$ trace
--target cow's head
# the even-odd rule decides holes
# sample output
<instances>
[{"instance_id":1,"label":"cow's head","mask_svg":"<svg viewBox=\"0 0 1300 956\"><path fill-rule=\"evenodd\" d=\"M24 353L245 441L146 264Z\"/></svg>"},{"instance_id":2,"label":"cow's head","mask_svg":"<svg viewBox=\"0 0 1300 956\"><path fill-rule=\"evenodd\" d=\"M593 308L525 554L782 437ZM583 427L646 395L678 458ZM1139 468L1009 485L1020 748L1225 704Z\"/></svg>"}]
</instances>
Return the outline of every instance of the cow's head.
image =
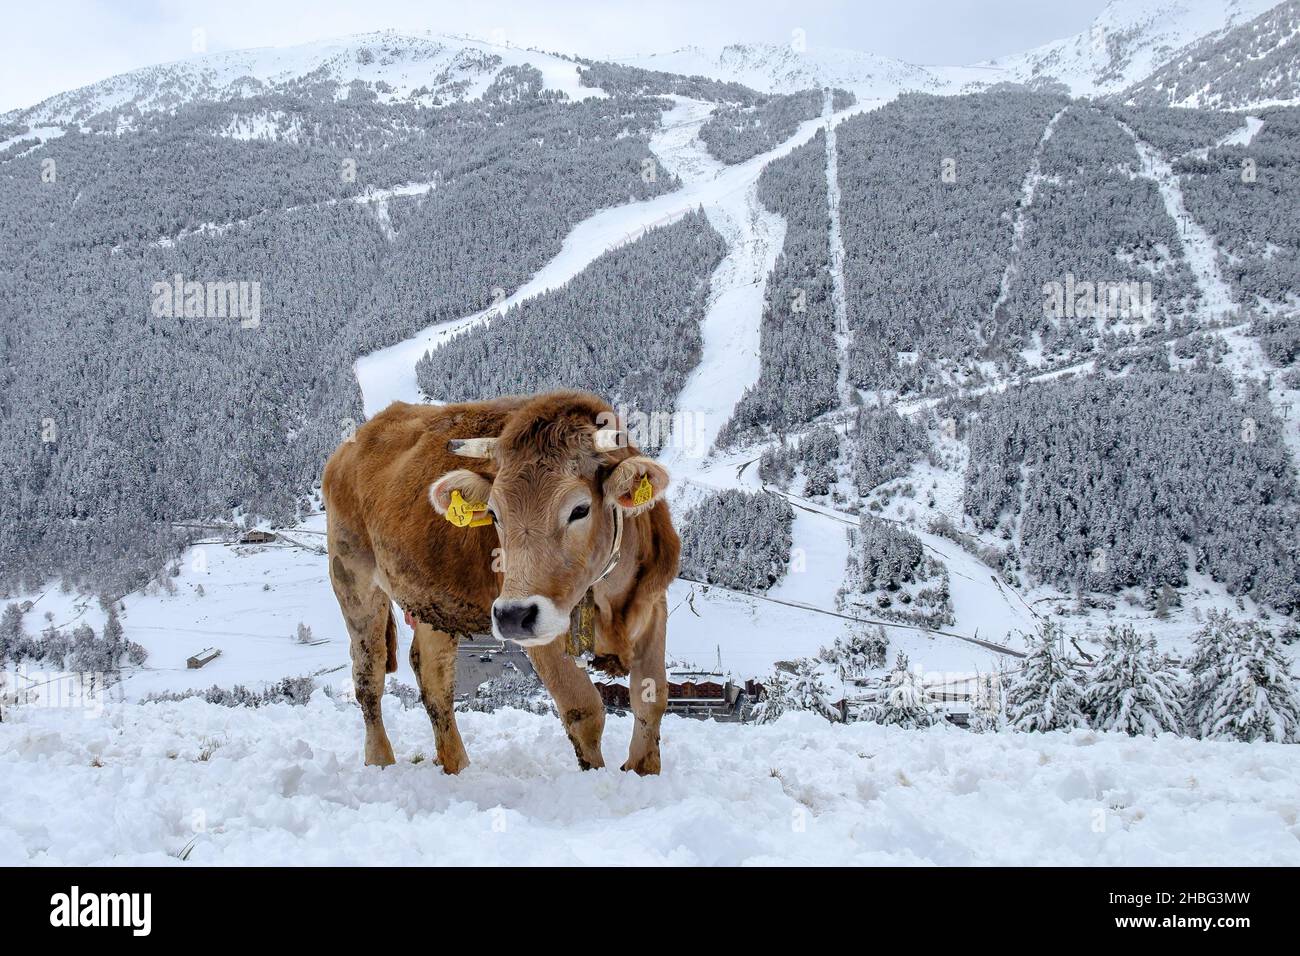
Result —
<instances>
[{"instance_id":1,"label":"cow's head","mask_svg":"<svg viewBox=\"0 0 1300 956\"><path fill-rule=\"evenodd\" d=\"M626 444L626 436L607 404L585 393L555 393L540 396L511 414L499 436L452 441L450 450L480 461L480 470L460 469L441 476L430 486L430 501L440 514L446 513L457 490L466 502L486 502L499 538L502 584L492 612L494 635L525 645L545 644L567 633L572 610L608 566L620 520L654 506L670 481L664 468Z\"/></svg>"}]
</instances>

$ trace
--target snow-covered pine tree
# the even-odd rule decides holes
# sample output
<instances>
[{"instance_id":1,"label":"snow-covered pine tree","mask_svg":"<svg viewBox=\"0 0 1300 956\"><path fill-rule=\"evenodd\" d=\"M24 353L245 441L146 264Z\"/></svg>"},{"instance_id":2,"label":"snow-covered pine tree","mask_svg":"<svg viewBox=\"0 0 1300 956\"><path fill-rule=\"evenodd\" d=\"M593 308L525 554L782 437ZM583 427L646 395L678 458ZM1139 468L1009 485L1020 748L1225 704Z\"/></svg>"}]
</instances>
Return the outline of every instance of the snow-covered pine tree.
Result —
<instances>
[{"instance_id":1,"label":"snow-covered pine tree","mask_svg":"<svg viewBox=\"0 0 1300 956\"><path fill-rule=\"evenodd\" d=\"M755 723L762 724L775 722L787 710L788 696L787 680L778 668L763 682L763 697L754 707L753 714Z\"/></svg>"},{"instance_id":2,"label":"snow-covered pine tree","mask_svg":"<svg viewBox=\"0 0 1300 956\"><path fill-rule=\"evenodd\" d=\"M1079 728L1087 726L1083 708L1083 693L1075 679L1074 664L1060 645L1061 635L1059 628L1050 622L1045 622L1040 635L1033 639L1032 648L1019 675L1012 683L1007 694L1007 710L1008 724L1012 729L1029 732Z\"/></svg>"},{"instance_id":3,"label":"snow-covered pine tree","mask_svg":"<svg viewBox=\"0 0 1300 956\"><path fill-rule=\"evenodd\" d=\"M805 658L797 662L796 671L788 687L788 698L787 709L816 713L833 722L841 719L840 711L830 703L830 692L819 671L815 660Z\"/></svg>"},{"instance_id":4,"label":"snow-covered pine tree","mask_svg":"<svg viewBox=\"0 0 1300 956\"><path fill-rule=\"evenodd\" d=\"M1197 637L1191 667L1188 729L1201 737L1254 741L1297 742L1300 738L1300 694L1287 657L1281 651L1276 636L1257 622L1233 621L1223 614L1212 613Z\"/></svg>"},{"instance_id":5,"label":"snow-covered pine tree","mask_svg":"<svg viewBox=\"0 0 1300 956\"><path fill-rule=\"evenodd\" d=\"M943 716L931 699L921 680L921 674L910 669L907 656L899 651L885 692L884 699L867 709L867 718L878 723L912 729L928 727L943 721Z\"/></svg>"},{"instance_id":6,"label":"snow-covered pine tree","mask_svg":"<svg viewBox=\"0 0 1300 956\"><path fill-rule=\"evenodd\" d=\"M23 612L17 603L9 603L0 617L0 666L4 665L9 659L19 660L22 647L26 643L23 625Z\"/></svg>"},{"instance_id":7,"label":"snow-covered pine tree","mask_svg":"<svg viewBox=\"0 0 1300 956\"><path fill-rule=\"evenodd\" d=\"M822 659L831 664L841 681L849 681L865 676L870 669L885 665L888 640L884 627L879 625L873 631L862 627L854 627L844 636L837 638L832 647L822 652Z\"/></svg>"},{"instance_id":8,"label":"snow-covered pine tree","mask_svg":"<svg viewBox=\"0 0 1300 956\"><path fill-rule=\"evenodd\" d=\"M877 625L876 630L865 637L868 667L884 667L887 661L887 654L889 642L887 633L883 625Z\"/></svg>"},{"instance_id":9,"label":"snow-covered pine tree","mask_svg":"<svg viewBox=\"0 0 1300 956\"><path fill-rule=\"evenodd\" d=\"M103 630L103 639L113 646L125 644L124 632L119 617L116 605L109 603L107 610L106 621Z\"/></svg>"},{"instance_id":10,"label":"snow-covered pine tree","mask_svg":"<svg viewBox=\"0 0 1300 956\"><path fill-rule=\"evenodd\" d=\"M755 723L771 723L788 711L806 711L818 714L831 722L841 720L841 714L830 702L830 692L818 670L818 666L815 660L805 658L796 662L794 673L784 673L778 668L764 683L764 696L754 711Z\"/></svg>"},{"instance_id":11,"label":"snow-covered pine tree","mask_svg":"<svg viewBox=\"0 0 1300 956\"><path fill-rule=\"evenodd\" d=\"M1110 628L1104 639L1104 650L1089 678L1085 692L1085 707L1093 729L1122 732L1132 735L1155 736L1162 732L1181 733L1182 722L1181 682L1169 662L1158 653L1154 638L1140 636L1131 625Z\"/></svg>"},{"instance_id":12,"label":"snow-covered pine tree","mask_svg":"<svg viewBox=\"0 0 1300 956\"><path fill-rule=\"evenodd\" d=\"M1005 730L1007 726L1007 695L1006 691L1008 680L1004 665L1000 665L997 674L982 674L978 676L975 697L972 703L967 728L976 733L990 733Z\"/></svg>"},{"instance_id":13,"label":"snow-covered pine tree","mask_svg":"<svg viewBox=\"0 0 1300 956\"><path fill-rule=\"evenodd\" d=\"M551 706L543 684L535 673L524 673L511 662L507 662L499 674L481 683L472 697L457 707L461 710L490 712L509 707L536 714L550 713Z\"/></svg>"}]
</instances>

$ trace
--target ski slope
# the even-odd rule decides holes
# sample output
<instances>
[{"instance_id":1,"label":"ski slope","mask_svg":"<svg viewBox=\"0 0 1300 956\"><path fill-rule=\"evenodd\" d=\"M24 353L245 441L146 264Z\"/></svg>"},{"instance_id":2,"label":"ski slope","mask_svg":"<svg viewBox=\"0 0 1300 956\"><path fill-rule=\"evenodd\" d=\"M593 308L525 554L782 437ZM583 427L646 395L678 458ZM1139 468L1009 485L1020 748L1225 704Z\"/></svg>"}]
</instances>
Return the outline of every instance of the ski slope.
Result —
<instances>
[{"instance_id":1,"label":"ski slope","mask_svg":"<svg viewBox=\"0 0 1300 956\"><path fill-rule=\"evenodd\" d=\"M1181 239L1185 261L1193 276L1201 296L1199 311L1202 320L1211 321L1225 318L1235 310L1237 304L1231 287L1220 272L1217 245L1209 234L1187 211L1179 181L1170 164L1155 147L1141 139L1129 126L1121 122L1119 126L1132 138L1141 162L1141 174L1156 184L1167 214L1175 222ZM1248 142L1254 135L1247 123L1241 130L1224 138L1223 142Z\"/></svg>"},{"instance_id":2,"label":"ski slope","mask_svg":"<svg viewBox=\"0 0 1300 956\"><path fill-rule=\"evenodd\" d=\"M847 407L851 402L853 391L848 380L849 358L853 334L848 318L844 270L846 255L842 237L840 205L841 193L838 178L838 142L835 124L831 122L833 94L826 92L822 112L827 118L825 137L825 172L828 214L828 232L829 268L832 282L831 293L838 358L837 391L841 406Z\"/></svg>"},{"instance_id":3,"label":"ski slope","mask_svg":"<svg viewBox=\"0 0 1300 956\"><path fill-rule=\"evenodd\" d=\"M748 198L766 164L785 155L812 137L823 119L807 120L790 138L771 151L731 166L721 166L705 153L696 135L714 105L676 96L674 109L665 112L660 131L651 137L651 150L666 168L682 177L684 187L662 196L603 209L571 229L559 253L527 281L495 307L427 327L406 340L360 358L354 365L367 416L373 416L393 401L421 402L414 366L423 355L457 334L482 323L519 303L566 284L602 254L636 240L646 229L668 224L701 206L728 242L730 253L716 272L711 290L711 308L704 327L707 333L718 309L741 310L746 294L761 304L761 287L756 293L743 291L767 274L756 270L779 250L781 236L772 236L773 220ZM839 119L862 111L863 106L854 106L835 114ZM761 309L751 317L756 330Z\"/></svg>"},{"instance_id":4,"label":"ski slope","mask_svg":"<svg viewBox=\"0 0 1300 956\"><path fill-rule=\"evenodd\" d=\"M455 778L433 766L430 724L424 712L387 697L384 712L398 761L388 768L363 767L358 709L317 692L305 707L226 708L197 701L118 707L93 720L71 711L27 711L0 726L0 865L266 865L776 865L1300 865L1300 826L1296 821L1300 765L1287 745L1137 739L1091 732L977 735L942 726L915 732L871 724L830 725L811 714L788 714L769 727L664 718L664 773L648 779L607 768L580 773L559 720L508 710L459 716L471 765ZM602 745L607 763L616 767L626 750L633 718L609 716Z\"/></svg>"}]
</instances>

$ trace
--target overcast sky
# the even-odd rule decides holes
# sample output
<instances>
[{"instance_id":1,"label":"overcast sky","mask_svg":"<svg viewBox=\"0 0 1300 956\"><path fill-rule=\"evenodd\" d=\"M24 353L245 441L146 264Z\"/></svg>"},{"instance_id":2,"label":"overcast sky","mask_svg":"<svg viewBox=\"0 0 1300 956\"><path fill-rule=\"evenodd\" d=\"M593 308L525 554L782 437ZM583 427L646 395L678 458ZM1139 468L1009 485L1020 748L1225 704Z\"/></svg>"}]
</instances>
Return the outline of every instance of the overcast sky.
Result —
<instances>
[{"instance_id":1,"label":"overcast sky","mask_svg":"<svg viewBox=\"0 0 1300 956\"><path fill-rule=\"evenodd\" d=\"M279 46L386 28L457 33L488 37L500 29L512 44L596 56L663 51L687 45L713 47L732 42L788 42L794 28L806 30L807 43L857 49L922 63L960 64L1012 53L1083 30L1104 5L1104 0L805 0L796 3L765 0L504 0L440 2L412 0L172 0L117 0L47 0L43 3L9 4L0 38L0 111L31 105L47 96L138 67L191 57L192 31L203 28L209 52L257 46Z\"/></svg>"}]
</instances>

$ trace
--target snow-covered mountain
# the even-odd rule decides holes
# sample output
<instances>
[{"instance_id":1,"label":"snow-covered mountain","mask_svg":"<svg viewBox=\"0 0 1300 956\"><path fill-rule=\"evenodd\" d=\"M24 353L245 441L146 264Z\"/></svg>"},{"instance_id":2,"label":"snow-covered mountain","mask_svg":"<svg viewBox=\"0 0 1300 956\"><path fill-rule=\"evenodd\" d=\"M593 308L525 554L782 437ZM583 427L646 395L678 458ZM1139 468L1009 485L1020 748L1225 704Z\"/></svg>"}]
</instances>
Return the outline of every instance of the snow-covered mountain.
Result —
<instances>
[{"instance_id":1,"label":"snow-covered mountain","mask_svg":"<svg viewBox=\"0 0 1300 956\"><path fill-rule=\"evenodd\" d=\"M989 73L979 68L935 69L884 56L853 50L818 46L806 47L796 38L786 44L734 44L712 49L695 46L684 47L670 52L617 58L617 62L640 68L684 75L698 75L720 80L738 82L762 92L783 93L821 86L832 86L851 90L863 99L893 96L901 90L944 92L963 81L979 80Z\"/></svg>"},{"instance_id":2,"label":"snow-covered mountain","mask_svg":"<svg viewBox=\"0 0 1300 956\"><path fill-rule=\"evenodd\" d=\"M1237 107L1296 97L1300 0L1137 0L1109 5L1089 32L998 63L945 68L796 43L685 49L610 63L448 36L375 33L287 48L225 52L132 71L0 116L0 728L0 865L491 864L1296 865L1300 724L1300 350L1300 160L1300 108L1232 112L1120 108L1116 100ZM615 770L640 716L621 712L641 675L589 672L610 705L602 747L609 769L576 770L573 747L524 651L478 634L449 647L470 772L443 777L447 713L422 706L427 679L404 605L390 618L397 654L381 700L397 763L369 766L320 479L325 459L392 402L437 403L559 387L591 389L619 409L631 438L666 467L683 562L662 596L670 702L659 780ZM410 520L437 521L422 491Z\"/></svg>"},{"instance_id":3,"label":"snow-covered mountain","mask_svg":"<svg viewBox=\"0 0 1300 956\"><path fill-rule=\"evenodd\" d=\"M615 62L650 70L736 82L763 92L787 93L825 85L852 90L860 100L888 99L904 91L950 93L983 89L1000 82L1060 82L1078 96L1110 95L1134 86L1178 56L1184 67L1211 52L1224 61L1221 73L1237 71L1295 35L1295 3L1281 4L1265 35L1232 32L1277 5L1274 0L1112 0L1084 32L1014 55L967 66L927 66L862 51L806 44L797 36L785 44L734 44L713 48L691 46L664 53L617 57ZM579 83L579 60L563 55L509 46L466 37L384 31L281 48L262 48L207 54L130 71L4 114L0 120L42 129L82 123L115 111L168 111L190 101L239 98L318 84L333 84L341 95L354 80L370 84L382 100L413 99L428 106L477 99L503 69L527 63L541 71L545 88L562 92L574 100L605 94ZM1294 77L1294 71L1282 66L1283 77Z\"/></svg>"},{"instance_id":4,"label":"snow-covered mountain","mask_svg":"<svg viewBox=\"0 0 1300 956\"><path fill-rule=\"evenodd\" d=\"M476 99L503 68L528 63L542 72L545 89L562 91L573 100L602 95L601 91L579 85L577 63L557 55L511 47L465 37L419 36L385 31L282 48L260 48L199 55L189 59L142 68L54 96L30 108L7 113L2 119L35 127L84 122L94 115L134 108L142 112L169 110L190 101L230 99L280 91L300 84L333 84L342 92L356 80L374 85L381 99L414 98L427 105Z\"/></svg>"},{"instance_id":5,"label":"snow-covered mountain","mask_svg":"<svg viewBox=\"0 0 1300 956\"><path fill-rule=\"evenodd\" d=\"M1183 49L1173 60L1120 95L1122 101L1138 105L1180 106L1231 109L1300 103L1300 0L1289 0L1225 34L1209 36Z\"/></svg>"},{"instance_id":6,"label":"snow-covered mountain","mask_svg":"<svg viewBox=\"0 0 1300 956\"><path fill-rule=\"evenodd\" d=\"M1277 4L1277 0L1111 0L1087 30L1022 53L989 61L979 66L1004 71L1005 78L1025 83L1035 79L1053 79L1065 84L1076 95L1103 95L1118 92L1144 78L1170 61L1179 50L1202 39L1218 39L1233 28L1249 21Z\"/></svg>"}]
</instances>

